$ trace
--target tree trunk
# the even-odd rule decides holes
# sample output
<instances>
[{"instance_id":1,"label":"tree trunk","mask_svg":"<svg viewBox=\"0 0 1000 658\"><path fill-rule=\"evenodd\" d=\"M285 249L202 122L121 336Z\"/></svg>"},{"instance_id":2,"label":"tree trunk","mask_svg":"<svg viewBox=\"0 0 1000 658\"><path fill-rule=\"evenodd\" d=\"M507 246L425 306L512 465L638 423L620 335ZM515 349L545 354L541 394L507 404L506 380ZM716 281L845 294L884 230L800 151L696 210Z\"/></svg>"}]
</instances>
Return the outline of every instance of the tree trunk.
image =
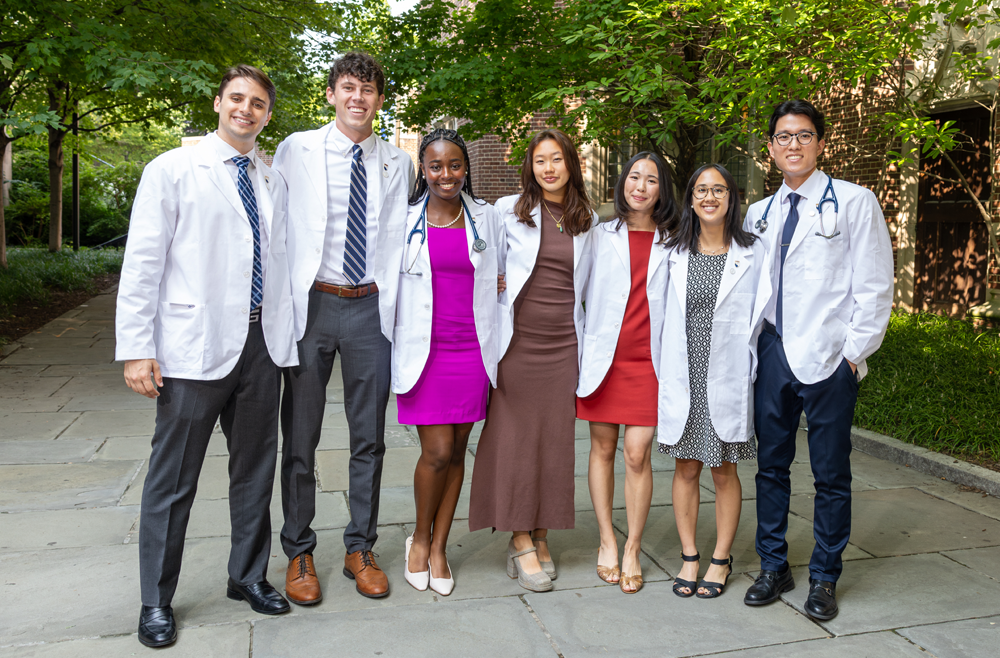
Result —
<instances>
[{"instance_id":1,"label":"tree trunk","mask_svg":"<svg viewBox=\"0 0 1000 658\"><path fill-rule=\"evenodd\" d=\"M6 270L8 266L6 248L5 215L5 207L4 200L6 196L6 189L2 182L11 177L11 173L5 170L6 159L4 156L11 141L6 135L4 129L0 126L0 268Z\"/></svg>"},{"instance_id":2,"label":"tree trunk","mask_svg":"<svg viewBox=\"0 0 1000 658\"><path fill-rule=\"evenodd\" d=\"M49 127L48 132L49 201L50 216L49 231L49 252L57 252L61 250L62 236L62 185L64 165L63 148L64 131Z\"/></svg>"}]
</instances>

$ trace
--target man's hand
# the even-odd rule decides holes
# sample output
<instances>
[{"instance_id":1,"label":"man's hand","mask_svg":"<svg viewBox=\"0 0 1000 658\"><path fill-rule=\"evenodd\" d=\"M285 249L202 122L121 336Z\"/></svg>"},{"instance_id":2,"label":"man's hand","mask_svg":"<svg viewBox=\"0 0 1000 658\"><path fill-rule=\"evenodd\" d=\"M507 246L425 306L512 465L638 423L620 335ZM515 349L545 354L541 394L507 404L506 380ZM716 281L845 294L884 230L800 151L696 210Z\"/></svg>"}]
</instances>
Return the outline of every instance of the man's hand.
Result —
<instances>
[{"instance_id":1,"label":"man's hand","mask_svg":"<svg viewBox=\"0 0 1000 658\"><path fill-rule=\"evenodd\" d=\"M155 398L160 395L156 387L163 387L163 382L160 372L160 368L155 359L138 359L126 361L124 368L124 377L127 385L134 391L148 398ZM154 380L156 385L152 385Z\"/></svg>"},{"instance_id":2,"label":"man's hand","mask_svg":"<svg viewBox=\"0 0 1000 658\"><path fill-rule=\"evenodd\" d=\"M856 375L857 371L857 365L849 360L845 359L848 363L851 368L853 373Z\"/></svg>"}]
</instances>

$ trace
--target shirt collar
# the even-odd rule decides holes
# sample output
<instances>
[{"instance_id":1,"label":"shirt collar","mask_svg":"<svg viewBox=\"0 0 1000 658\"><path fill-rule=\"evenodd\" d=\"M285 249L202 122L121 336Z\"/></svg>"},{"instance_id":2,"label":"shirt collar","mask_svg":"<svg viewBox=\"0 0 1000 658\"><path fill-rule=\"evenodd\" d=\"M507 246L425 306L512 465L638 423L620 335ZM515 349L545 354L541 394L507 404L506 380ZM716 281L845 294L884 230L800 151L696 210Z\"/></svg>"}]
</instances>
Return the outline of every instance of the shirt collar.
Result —
<instances>
[{"instance_id":1,"label":"shirt collar","mask_svg":"<svg viewBox=\"0 0 1000 658\"><path fill-rule=\"evenodd\" d=\"M209 134L205 139L213 149L219 159L225 162L230 160L234 157L241 155L237 150L218 136L217 131ZM258 166L256 150L256 145L255 148L245 155L250 158L251 164Z\"/></svg>"},{"instance_id":2,"label":"shirt collar","mask_svg":"<svg viewBox=\"0 0 1000 658\"><path fill-rule=\"evenodd\" d=\"M329 142L332 146L334 151L341 154L345 157L352 157L354 142L341 132L334 121L329 134ZM363 158L368 157L376 147L376 137L374 131L368 137L358 144L362 148Z\"/></svg>"},{"instance_id":3,"label":"shirt collar","mask_svg":"<svg viewBox=\"0 0 1000 658\"><path fill-rule=\"evenodd\" d=\"M817 168L803 184L798 189L792 190L784 181L778 191L778 196L779 205L784 205L787 198L790 193L794 192L798 194L803 198L811 199L814 198L818 199L821 195L821 189L825 184L827 175Z\"/></svg>"}]
</instances>

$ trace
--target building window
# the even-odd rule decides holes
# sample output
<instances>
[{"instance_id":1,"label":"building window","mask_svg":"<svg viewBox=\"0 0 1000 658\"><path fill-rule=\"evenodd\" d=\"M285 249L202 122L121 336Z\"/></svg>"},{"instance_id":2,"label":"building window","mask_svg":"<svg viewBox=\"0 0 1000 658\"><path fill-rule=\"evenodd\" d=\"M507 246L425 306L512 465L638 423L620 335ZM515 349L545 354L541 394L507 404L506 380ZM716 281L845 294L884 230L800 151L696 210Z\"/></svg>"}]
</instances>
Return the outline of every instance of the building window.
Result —
<instances>
[{"instance_id":1,"label":"building window","mask_svg":"<svg viewBox=\"0 0 1000 658\"><path fill-rule=\"evenodd\" d=\"M634 148L630 141L624 140L604 150L605 161L604 168L606 183L604 187L602 202L613 202L615 188L625 166L634 153Z\"/></svg>"}]
</instances>

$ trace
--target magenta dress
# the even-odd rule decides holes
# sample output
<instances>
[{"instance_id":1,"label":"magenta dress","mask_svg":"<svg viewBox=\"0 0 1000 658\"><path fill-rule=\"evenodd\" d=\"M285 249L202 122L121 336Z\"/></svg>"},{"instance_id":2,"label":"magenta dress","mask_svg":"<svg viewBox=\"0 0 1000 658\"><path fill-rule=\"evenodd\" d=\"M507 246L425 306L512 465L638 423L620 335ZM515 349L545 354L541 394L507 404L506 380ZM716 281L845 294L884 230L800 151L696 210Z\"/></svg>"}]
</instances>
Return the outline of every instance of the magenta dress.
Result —
<instances>
[{"instance_id":1,"label":"magenta dress","mask_svg":"<svg viewBox=\"0 0 1000 658\"><path fill-rule=\"evenodd\" d=\"M479 421L485 418L489 380L484 365L473 314L474 268L468 256L468 247L465 229L448 229L429 227L428 246L432 275L433 313L429 356L419 380L408 393L397 395L398 423L408 425L456 424Z\"/></svg>"}]
</instances>

